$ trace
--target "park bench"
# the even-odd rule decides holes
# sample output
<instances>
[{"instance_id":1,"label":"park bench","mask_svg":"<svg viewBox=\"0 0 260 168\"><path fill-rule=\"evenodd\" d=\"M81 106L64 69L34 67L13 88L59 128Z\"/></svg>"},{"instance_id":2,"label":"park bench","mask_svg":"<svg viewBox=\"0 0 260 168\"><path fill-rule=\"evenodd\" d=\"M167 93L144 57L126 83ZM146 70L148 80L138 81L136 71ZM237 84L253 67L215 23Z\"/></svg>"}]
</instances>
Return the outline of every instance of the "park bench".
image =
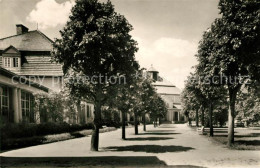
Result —
<instances>
[{"instance_id":1,"label":"park bench","mask_svg":"<svg viewBox=\"0 0 260 168\"><path fill-rule=\"evenodd\" d=\"M205 135L209 134L210 130L210 128L200 127L201 128L197 128L198 133L201 135ZM228 132L228 129L226 128L214 128L214 134L223 134L224 132L224 134Z\"/></svg>"},{"instance_id":2,"label":"park bench","mask_svg":"<svg viewBox=\"0 0 260 168\"><path fill-rule=\"evenodd\" d=\"M198 128L197 127L197 132L201 135L206 135L208 133L204 131L206 130L205 129L203 125L202 127Z\"/></svg>"}]
</instances>

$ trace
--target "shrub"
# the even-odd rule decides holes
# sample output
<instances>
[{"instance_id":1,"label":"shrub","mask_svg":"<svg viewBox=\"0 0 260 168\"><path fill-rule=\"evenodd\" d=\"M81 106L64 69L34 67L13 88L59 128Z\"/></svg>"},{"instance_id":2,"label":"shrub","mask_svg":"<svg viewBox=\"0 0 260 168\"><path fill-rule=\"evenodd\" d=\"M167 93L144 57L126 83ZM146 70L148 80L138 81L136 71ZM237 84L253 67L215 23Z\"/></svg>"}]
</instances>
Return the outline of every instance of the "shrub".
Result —
<instances>
[{"instance_id":1,"label":"shrub","mask_svg":"<svg viewBox=\"0 0 260 168\"><path fill-rule=\"evenodd\" d=\"M101 126L105 126L110 127L120 128L121 124L121 123L117 121L107 120L105 121L103 121L101 125Z\"/></svg>"},{"instance_id":2,"label":"shrub","mask_svg":"<svg viewBox=\"0 0 260 168\"><path fill-rule=\"evenodd\" d=\"M74 124L70 125L70 124L64 122L60 123L56 123L48 122L50 123L34 124L29 123L25 123L13 124L15 123L10 124L6 124L1 126L1 139L20 138L25 137L42 136L52 134L56 134L68 132L72 132L81 130L86 129L93 129L93 125L94 124L90 123L83 125Z\"/></svg>"},{"instance_id":3,"label":"shrub","mask_svg":"<svg viewBox=\"0 0 260 168\"><path fill-rule=\"evenodd\" d=\"M127 123L131 125L135 125L135 121L128 121ZM138 120L137 125L140 125L140 122Z\"/></svg>"},{"instance_id":4,"label":"shrub","mask_svg":"<svg viewBox=\"0 0 260 168\"><path fill-rule=\"evenodd\" d=\"M19 148L30 146L41 144L46 140L45 138L41 136L36 136L38 137L30 137L15 139L9 139L1 140L1 150L3 150Z\"/></svg>"}]
</instances>

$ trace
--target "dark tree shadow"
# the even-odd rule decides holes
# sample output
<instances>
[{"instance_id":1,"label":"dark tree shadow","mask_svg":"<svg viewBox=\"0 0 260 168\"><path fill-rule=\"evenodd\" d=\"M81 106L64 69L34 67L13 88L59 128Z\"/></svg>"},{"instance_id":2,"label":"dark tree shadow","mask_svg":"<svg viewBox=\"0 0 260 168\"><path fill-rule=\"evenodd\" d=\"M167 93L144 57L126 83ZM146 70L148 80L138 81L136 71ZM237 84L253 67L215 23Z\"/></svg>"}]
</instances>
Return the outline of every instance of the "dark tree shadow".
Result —
<instances>
[{"instance_id":1,"label":"dark tree shadow","mask_svg":"<svg viewBox=\"0 0 260 168\"><path fill-rule=\"evenodd\" d=\"M74 133L70 133L70 135L75 137L76 138L87 137L85 135L81 134L78 132L72 132Z\"/></svg>"},{"instance_id":2,"label":"dark tree shadow","mask_svg":"<svg viewBox=\"0 0 260 168\"><path fill-rule=\"evenodd\" d=\"M249 133L251 134L242 135L238 135L238 136L245 137L260 137L260 133Z\"/></svg>"},{"instance_id":3,"label":"dark tree shadow","mask_svg":"<svg viewBox=\"0 0 260 168\"><path fill-rule=\"evenodd\" d=\"M151 145L132 145L130 146L113 146L105 148L103 149L107 149L113 151L128 151L139 152L156 153L176 152L182 152L194 149L194 148L189 147L177 146L169 146Z\"/></svg>"},{"instance_id":4,"label":"dark tree shadow","mask_svg":"<svg viewBox=\"0 0 260 168\"><path fill-rule=\"evenodd\" d=\"M160 126L157 128L177 128L174 126Z\"/></svg>"},{"instance_id":5,"label":"dark tree shadow","mask_svg":"<svg viewBox=\"0 0 260 168\"><path fill-rule=\"evenodd\" d=\"M140 133L137 135L172 135L179 134L181 133L176 133L162 132L148 132L144 133Z\"/></svg>"},{"instance_id":6,"label":"dark tree shadow","mask_svg":"<svg viewBox=\"0 0 260 168\"><path fill-rule=\"evenodd\" d=\"M100 157L0 157L1 168L2 167L53 167L51 168L58 167L160 167L183 168L203 168L203 167L191 165L179 165L167 166L165 162L161 160L160 160L155 156L126 156L122 157L112 156L102 156Z\"/></svg>"},{"instance_id":7,"label":"dark tree shadow","mask_svg":"<svg viewBox=\"0 0 260 168\"><path fill-rule=\"evenodd\" d=\"M214 133L228 133L228 131L220 130L222 131L217 130L219 131L214 130ZM211 131L207 130L209 131L204 131L208 133Z\"/></svg>"},{"instance_id":8,"label":"dark tree shadow","mask_svg":"<svg viewBox=\"0 0 260 168\"><path fill-rule=\"evenodd\" d=\"M260 127L256 127L254 128L250 128L253 130L260 130Z\"/></svg>"},{"instance_id":9,"label":"dark tree shadow","mask_svg":"<svg viewBox=\"0 0 260 168\"><path fill-rule=\"evenodd\" d=\"M219 134L214 133L214 137L227 137L227 135Z\"/></svg>"},{"instance_id":10,"label":"dark tree shadow","mask_svg":"<svg viewBox=\"0 0 260 168\"><path fill-rule=\"evenodd\" d=\"M28 166L33 167L66 167L90 166L123 166L139 166L143 165L145 166L149 166L155 165L156 167L165 166L166 166L165 162L160 160L155 156L128 156L124 157L108 156L104 156L100 157L1 157L1 163L3 167L24 167Z\"/></svg>"},{"instance_id":11,"label":"dark tree shadow","mask_svg":"<svg viewBox=\"0 0 260 168\"><path fill-rule=\"evenodd\" d=\"M159 130L149 130L145 132L171 132L176 130L163 130L157 129Z\"/></svg>"},{"instance_id":12,"label":"dark tree shadow","mask_svg":"<svg viewBox=\"0 0 260 168\"><path fill-rule=\"evenodd\" d=\"M214 133L226 133L227 135L228 131L226 130L214 130ZM209 130L205 130L203 131L209 133L211 131ZM236 133L238 132L233 132Z\"/></svg>"},{"instance_id":13,"label":"dark tree shadow","mask_svg":"<svg viewBox=\"0 0 260 168\"><path fill-rule=\"evenodd\" d=\"M260 140L238 140L240 141L235 141L235 143L237 143L247 145L260 146Z\"/></svg>"},{"instance_id":14,"label":"dark tree shadow","mask_svg":"<svg viewBox=\"0 0 260 168\"><path fill-rule=\"evenodd\" d=\"M236 138L240 138L253 137L260 137L260 133L249 133L251 134L240 135L236 135L235 133L234 137ZM219 134L216 132L214 136L221 137L226 137L229 135L227 134Z\"/></svg>"},{"instance_id":15,"label":"dark tree shadow","mask_svg":"<svg viewBox=\"0 0 260 168\"><path fill-rule=\"evenodd\" d=\"M146 137L144 138L128 138L125 140L132 141L151 141L166 140L172 139L174 138L166 137Z\"/></svg>"}]
</instances>

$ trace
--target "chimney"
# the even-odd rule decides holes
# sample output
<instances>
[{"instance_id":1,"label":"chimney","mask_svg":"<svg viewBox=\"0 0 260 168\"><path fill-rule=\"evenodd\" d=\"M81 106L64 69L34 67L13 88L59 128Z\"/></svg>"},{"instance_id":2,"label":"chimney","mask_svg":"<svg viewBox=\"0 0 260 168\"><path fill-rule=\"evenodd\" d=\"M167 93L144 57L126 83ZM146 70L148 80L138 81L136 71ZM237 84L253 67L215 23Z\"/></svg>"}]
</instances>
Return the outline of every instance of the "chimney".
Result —
<instances>
[{"instance_id":1,"label":"chimney","mask_svg":"<svg viewBox=\"0 0 260 168\"><path fill-rule=\"evenodd\" d=\"M28 28L21 24L17 24L16 27L17 35L23 34L28 32Z\"/></svg>"}]
</instances>

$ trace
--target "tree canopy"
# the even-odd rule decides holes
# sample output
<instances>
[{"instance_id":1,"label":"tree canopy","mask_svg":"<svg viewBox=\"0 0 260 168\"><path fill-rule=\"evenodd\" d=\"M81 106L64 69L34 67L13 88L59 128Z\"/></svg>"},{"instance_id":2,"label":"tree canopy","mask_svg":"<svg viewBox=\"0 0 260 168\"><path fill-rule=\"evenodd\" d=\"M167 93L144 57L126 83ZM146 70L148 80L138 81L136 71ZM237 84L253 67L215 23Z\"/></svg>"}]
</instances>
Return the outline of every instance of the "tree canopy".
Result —
<instances>
[{"instance_id":1,"label":"tree canopy","mask_svg":"<svg viewBox=\"0 0 260 168\"><path fill-rule=\"evenodd\" d=\"M115 85L121 84L122 80L125 83L131 81L131 77L139 67L138 63L135 60L135 53L137 50L137 42L133 39L129 33L133 28L128 22L124 16L114 11L114 7L110 1L104 2L102 3L97 0L77 0L75 5L72 9L69 19L64 28L60 31L61 37L60 39L55 39L53 52L54 60L62 64L63 66L63 70L68 79L66 84L71 89L71 94L75 94L79 97L92 100L95 105L95 120L94 118L95 129L92 136L92 144L91 149L97 151L98 149L98 131L100 123L101 107L105 102L111 89L116 89Z\"/></svg>"},{"instance_id":2,"label":"tree canopy","mask_svg":"<svg viewBox=\"0 0 260 168\"><path fill-rule=\"evenodd\" d=\"M257 0L220 0L219 7L221 17L216 19L212 24L208 30L204 32L203 37L199 44L198 54L196 56L199 63L196 67L196 74L201 78L200 91L209 99L214 99L221 95L220 90L225 95L225 89L227 89L229 102L229 122L228 145L230 146L234 141L234 118L236 114L235 109L235 105L237 98L237 94L245 83L249 81L256 81L260 79L260 48L259 44L260 40L260 2Z\"/></svg>"}]
</instances>

